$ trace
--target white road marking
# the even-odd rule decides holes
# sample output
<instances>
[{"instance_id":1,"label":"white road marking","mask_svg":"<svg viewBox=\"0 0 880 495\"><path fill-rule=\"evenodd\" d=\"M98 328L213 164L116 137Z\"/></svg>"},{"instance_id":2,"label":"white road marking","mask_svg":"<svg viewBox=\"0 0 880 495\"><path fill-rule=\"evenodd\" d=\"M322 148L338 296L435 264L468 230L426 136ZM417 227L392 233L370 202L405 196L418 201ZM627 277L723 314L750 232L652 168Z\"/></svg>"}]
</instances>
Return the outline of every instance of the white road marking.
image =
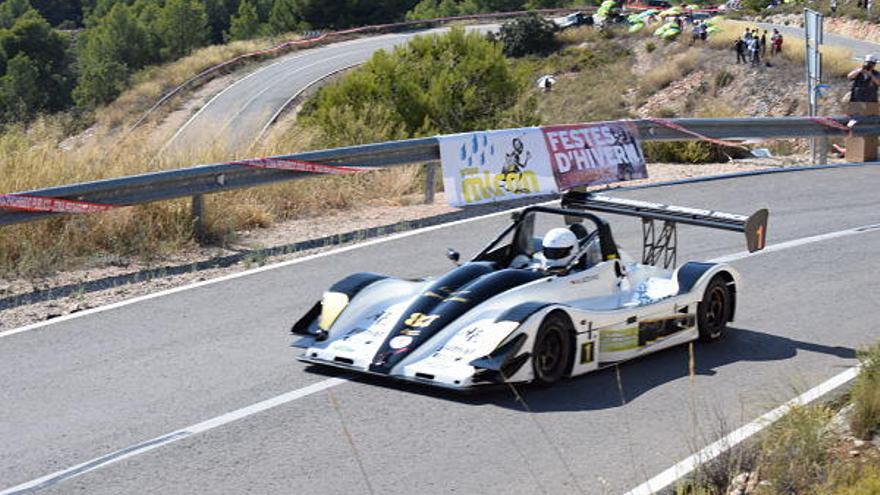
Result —
<instances>
[{"instance_id":1,"label":"white road marking","mask_svg":"<svg viewBox=\"0 0 880 495\"><path fill-rule=\"evenodd\" d=\"M507 215L519 208L513 208L488 214L454 221L399 233L306 256L226 275L208 280L193 283L153 293L86 310L61 316L56 318L0 332L0 338L8 337L17 334L41 328L58 323L107 311L188 290L206 286L279 268L290 266L320 258L405 238L437 230L498 216ZM555 203L554 200L543 204Z\"/></svg>"},{"instance_id":2,"label":"white road marking","mask_svg":"<svg viewBox=\"0 0 880 495\"><path fill-rule=\"evenodd\" d=\"M789 412L793 407L805 405L827 394L853 380L859 373L859 366L848 369L778 407L764 414L755 420L743 426L697 452L635 488L629 491L624 495L650 495L658 492L668 487L683 477L689 474L700 465L712 461L723 453L766 428Z\"/></svg>"},{"instance_id":3,"label":"white road marking","mask_svg":"<svg viewBox=\"0 0 880 495\"><path fill-rule=\"evenodd\" d=\"M16 495L43 488L106 466L115 462L145 453L160 447L294 401L347 382L346 378L331 378L260 402L102 456L71 467L4 490L0 495ZM848 382L858 374L858 368L851 368L735 431L626 494L631 495L650 494L667 486L694 469L700 463L713 459L723 452L763 429L768 424L782 416L794 405L809 402ZM769 246L763 251L752 253L738 253L718 258L715 260L730 260L746 258L768 252L774 252L853 234L880 230L879 224L793 240ZM368 244L376 244L388 239L378 239L372 242L348 247L333 251L249 271L252 273L284 265L294 264L318 257L349 250ZM482 216L404 233L394 237L399 238L456 224L508 213L504 211ZM246 273L240 273L192 285L199 286L225 279L238 278ZM176 292L184 288L177 288L165 293ZM137 300L130 300L123 303L130 304ZM48 324L55 320L42 323Z\"/></svg>"},{"instance_id":4,"label":"white road marking","mask_svg":"<svg viewBox=\"0 0 880 495\"><path fill-rule=\"evenodd\" d=\"M330 378L242 408L149 440L99 457L4 490L0 495L18 495L42 489L101 468L122 460L133 457L210 430L273 408L320 392L347 382L345 378Z\"/></svg>"}]
</instances>

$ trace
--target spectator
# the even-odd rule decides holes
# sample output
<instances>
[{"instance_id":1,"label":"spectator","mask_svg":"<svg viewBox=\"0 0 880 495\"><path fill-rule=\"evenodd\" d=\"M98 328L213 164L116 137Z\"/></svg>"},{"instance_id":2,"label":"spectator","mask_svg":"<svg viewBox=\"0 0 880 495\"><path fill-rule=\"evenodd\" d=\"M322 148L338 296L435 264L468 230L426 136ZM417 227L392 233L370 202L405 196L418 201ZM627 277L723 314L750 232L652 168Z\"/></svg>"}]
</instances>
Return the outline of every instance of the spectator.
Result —
<instances>
[{"instance_id":1,"label":"spectator","mask_svg":"<svg viewBox=\"0 0 880 495\"><path fill-rule=\"evenodd\" d=\"M782 49L783 41L783 37L781 33L779 33L778 29L774 28L773 33L771 37L771 44L772 42L771 51L771 56L773 56L781 53Z\"/></svg>"},{"instance_id":2,"label":"spectator","mask_svg":"<svg viewBox=\"0 0 880 495\"><path fill-rule=\"evenodd\" d=\"M751 63L754 67L760 64L760 40L756 37L751 37L747 42L750 58Z\"/></svg>"},{"instance_id":3,"label":"spectator","mask_svg":"<svg viewBox=\"0 0 880 495\"><path fill-rule=\"evenodd\" d=\"M701 25L700 36L701 41L704 42L707 40L708 34L708 27L706 23L701 21Z\"/></svg>"},{"instance_id":4,"label":"spectator","mask_svg":"<svg viewBox=\"0 0 880 495\"><path fill-rule=\"evenodd\" d=\"M737 64L741 63L747 63L746 54L746 42L741 38L737 38L734 44L734 48L736 52L737 56Z\"/></svg>"},{"instance_id":5,"label":"spectator","mask_svg":"<svg viewBox=\"0 0 880 495\"><path fill-rule=\"evenodd\" d=\"M744 39L747 43L752 37L752 34L750 28L746 28L746 29L743 36L743 41Z\"/></svg>"},{"instance_id":6,"label":"spectator","mask_svg":"<svg viewBox=\"0 0 880 495\"><path fill-rule=\"evenodd\" d=\"M837 7L837 0L830 0L829 3L830 10L831 14L832 17L836 15Z\"/></svg>"},{"instance_id":7,"label":"spectator","mask_svg":"<svg viewBox=\"0 0 880 495\"><path fill-rule=\"evenodd\" d=\"M767 30L764 30L763 34L761 35L760 42L760 46L761 56L762 58L766 58L767 45L767 34L768 34Z\"/></svg>"},{"instance_id":8,"label":"spectator","mask_svg":"<svg viewBox=\"0 0 880 495\"><path fill-rule=\"evenodd\" d=\"M863 65L848 74L848 79L853 81L851 90L850 99L851 102L878 102L878 87L880 87L880 72L876 71L877 58L874 54L870 54L865 57Z\"/></svg>"}]
</instances>

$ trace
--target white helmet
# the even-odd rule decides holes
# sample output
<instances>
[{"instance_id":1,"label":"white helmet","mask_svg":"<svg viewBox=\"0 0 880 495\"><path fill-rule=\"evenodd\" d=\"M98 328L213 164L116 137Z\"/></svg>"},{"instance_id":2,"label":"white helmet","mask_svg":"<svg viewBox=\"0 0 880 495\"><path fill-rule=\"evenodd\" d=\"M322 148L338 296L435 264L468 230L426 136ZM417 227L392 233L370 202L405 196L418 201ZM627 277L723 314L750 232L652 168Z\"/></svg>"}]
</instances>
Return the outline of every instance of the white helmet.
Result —
<instances>
[{"instance_id":1,"label":"white helmet","mask_svg":"<svg viewBox=\"0 0 880 495\"><path fill-rule=\"evenodd\" d=\"M542 241L542 250L545 261L546 267L551 268L558 268L565 267L571 260L575 253L575 248L578 242L577 238L573 232L565 228L554 228L547 232Z\"/></svg>"},{"instance_id":2,"label":"white helmet","mask_svg":"<svg viewBox=\"0 0 880 495\"><path fill-rule=\"evenodd\" d=\"M878 61L878 57L873 54L869 54L865 56L865 62L868 63L877 63Z\"/></svg>"}]
</instances>

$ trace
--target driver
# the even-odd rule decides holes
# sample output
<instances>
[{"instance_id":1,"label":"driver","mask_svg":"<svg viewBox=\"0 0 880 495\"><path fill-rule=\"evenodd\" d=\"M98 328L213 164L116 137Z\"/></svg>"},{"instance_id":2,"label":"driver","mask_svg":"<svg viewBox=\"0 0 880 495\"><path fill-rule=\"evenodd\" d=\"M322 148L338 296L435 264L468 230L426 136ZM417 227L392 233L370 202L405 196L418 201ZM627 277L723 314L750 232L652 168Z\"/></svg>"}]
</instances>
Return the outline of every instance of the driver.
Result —
<instances>
[{"instance_id":1,"label":"driver","mask_svg":"<svg viewBox=\"0 0 880 495\"><path fill-rule=\"evenodd\" d=\"M576 253L575 252L578 242L576 235L570 230L566 228L553 228L547 232L542 241L542 252L535 256L536 261L540 262L540 269L548 273L563 273Z\"/></svg>"},{"instance_id":2,"label":"driver","mask_svg":"<svg viewBox=\"0 0 880 495\"><path fill-rule=\"evenodd\" d=\"M523 254L518 255L509 266L513 268L539 270L549 274L564 274L569 263L575 255L578 242L577 236L571 230L564 228L553 228L547 232L542 241L542 252L535 254L533 258Z\"/></svg>"}]
</instances>

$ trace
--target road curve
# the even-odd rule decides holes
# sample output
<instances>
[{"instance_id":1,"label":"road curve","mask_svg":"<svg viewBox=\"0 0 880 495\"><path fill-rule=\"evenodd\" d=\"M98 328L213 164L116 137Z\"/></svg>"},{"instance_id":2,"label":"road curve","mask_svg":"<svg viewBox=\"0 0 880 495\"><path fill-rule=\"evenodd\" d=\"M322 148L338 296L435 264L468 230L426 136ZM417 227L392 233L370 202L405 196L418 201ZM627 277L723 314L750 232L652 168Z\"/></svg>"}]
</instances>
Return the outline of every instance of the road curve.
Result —
<instances>
[{"instance_id":1,"label":"road curve","mask_svg":"<svg viewBox=\"0 0 880 495\"><path fill-rule=\"evenodd\" d=\"M826 32L824 35L824 45L843 47L852 50L854 57L861 58L868 54L876 54L880 55L880 44L868 41L853 39L837 34ZM786 43L790 43L794 41L803 43L804 35L804 30L800 27L767 23L754 23L754 25L766 30L778 29L786 39ZM854 64L854 68L858 65Z\"/></svg>"},{"instance_id":2,"label":"road curve","mask_svg":"<svg viewBox=\"0 0 880 495\"><path fill-rule=\"evenodd\" d=\"M696 377L689 379L687 349L673 349L620 366L620 385L613 368L564 382L552 389L522 388L523 404L507 389L464 397L373 380L353 380L295 362L287 330L331 282L351 272L368 270L407 277L441 273L448 268L444 247L475 253L507 220L506 215L496 215L377 242L75 318L0 339L0 405L0 491L116 451L116 462L43 487L34 493L298 493L302 494L407 493L621 493L672 465L725 430L729 430L854 364L854 349L876 340L876 272L880 233L877 229L733 261L745 279L734 328L718 344L695 346ZM765 206L771 209L769 244L877 223L878 165L766 175L621 192L619 196L742 212ZM702 260L743 251L743 240L737 235L684 226L679 230L680 260ZM637 220L613 218L614 235L627 251L638 252L641 239ZM144 449L143 442L173 433L178 436Z\"/></svg>"},{"instance_id":3,"label":"road curve","mask_svg":"<svg viewBox=\"0 0 880 495\"><path fill-rule=\"evenodd\" d=\"M318 81L341 70L365 62L376 50L389 49L404 44L415 36L445 32L449 28L438 28L367 37L294 52L263 65L238 79L213 97L179 128L166 144L166 149L172 151L193 151L206 147L221 146L226 151L234 152L245 148L254 142L280 109L293 97ZM470 28L484 32L492 29L494 24Z\"/></svg>"}]
</instances>

